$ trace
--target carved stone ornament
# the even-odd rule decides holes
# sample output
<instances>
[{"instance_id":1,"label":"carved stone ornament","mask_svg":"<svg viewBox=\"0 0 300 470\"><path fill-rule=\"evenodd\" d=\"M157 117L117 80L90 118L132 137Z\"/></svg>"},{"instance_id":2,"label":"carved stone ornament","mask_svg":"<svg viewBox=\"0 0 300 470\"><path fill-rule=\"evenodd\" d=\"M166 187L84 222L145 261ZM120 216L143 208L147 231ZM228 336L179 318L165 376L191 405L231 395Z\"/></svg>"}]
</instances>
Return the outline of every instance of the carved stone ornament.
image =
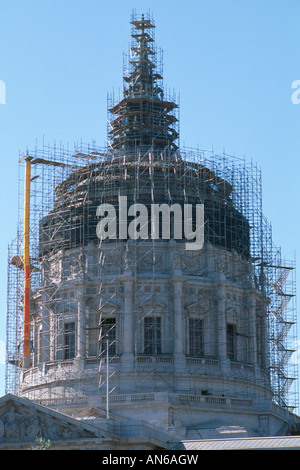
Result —
<instances>
[{"instance_id":1,"label":"carved stone ornament","mask_svg":"<svg viewBox=\"0 0 300 470\"><path fill-rule=\"evenodd\" d=\"M181 256L181 263L183 270L193 271L197 271L198 275L202 275L206 271L205 258L202 253L200 254L195 254L194 252L186 251Z\"/></svg>"},{"instance_id":2,"label":"carved stone ornament","mask_svg":"<svg viewBox=\"0 0 300 470\"><path fill-rule=\"evenodd\" d=\"M195 313L204 314L208 311L208 307L207 306L202 304L203 303L195 302L194 302L184 307L190 313Z\"/></svg>"},{"instance_id":3,"label":"carved stone ornament","mask_svg":"<svg viewBox=\"0 0 300 470\"><path fill-rule=\"evenodd\" d=\"M36 438L40 437L54 441L68 439L73 439L103 437L99 430L90 429L91 427L50 409L36 404L27 399L8 394L0 399L0 445L15 442L34 442Z\"/></svg>"}]
</instances>

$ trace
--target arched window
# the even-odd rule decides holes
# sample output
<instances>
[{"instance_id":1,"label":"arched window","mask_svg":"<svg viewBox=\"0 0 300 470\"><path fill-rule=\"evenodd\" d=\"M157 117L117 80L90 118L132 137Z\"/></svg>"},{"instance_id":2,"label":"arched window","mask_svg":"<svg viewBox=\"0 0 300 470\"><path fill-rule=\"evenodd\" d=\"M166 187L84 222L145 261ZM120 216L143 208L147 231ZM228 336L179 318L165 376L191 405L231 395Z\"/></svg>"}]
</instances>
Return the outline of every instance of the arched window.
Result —
<instances>
[{"instance_id":1,"label":"arched window","mask_svg":"<svg viewBox=\"0 0 300 470\"><path fill-rule=\"evenodd\" d=\"M76 353L75 340L75 322L67 322L69 323L64 323L64 331L63 336L64 334L63 355L64 359L70 359L74 358Z\"/></svg>"},{"instance_id":2,"label":"arched window","mask_svg":"<svg viewBox=\"0 0 300 470\"><path fill-rule=\"evenodd\" d=\"M204 355L203 329L203 321L202 319L190 318L189 321L189 355L195 357L199 357Z\"/></svg>"},{"instance_id":3,"label":"arched window","mask_svg":"<svg viewBox=\"0 0 300 470\"><path fill-rule=\"evenodd\" d=\"M232 361L236 360L236 326L233 324L227 323L226 328L226 341L227 353L227 357Z\"/></svg>"},{"instance_id":4,"label":"arched window","mask_svg":"<svg viewBox=\"0 0 300 470\"><path fill-rule=\"evenodd\" d=\"M151 355L157 354L161 354L161 318L157 316L146 316L144 319L144 353Z\"/></svg>"},{"instance_id":5,"label":"arched window","mask_svg":"<svg viewBox=\"0 0 300 470\"><path fill-rule=\"evenodd\" d=\"M112 317L103 318L100 324L99 345L100 350L99 353L103 353L107 351L107 341L108 343L108 350L110 356L116 355L116 318Z\"/></svg>"}]
</instances>

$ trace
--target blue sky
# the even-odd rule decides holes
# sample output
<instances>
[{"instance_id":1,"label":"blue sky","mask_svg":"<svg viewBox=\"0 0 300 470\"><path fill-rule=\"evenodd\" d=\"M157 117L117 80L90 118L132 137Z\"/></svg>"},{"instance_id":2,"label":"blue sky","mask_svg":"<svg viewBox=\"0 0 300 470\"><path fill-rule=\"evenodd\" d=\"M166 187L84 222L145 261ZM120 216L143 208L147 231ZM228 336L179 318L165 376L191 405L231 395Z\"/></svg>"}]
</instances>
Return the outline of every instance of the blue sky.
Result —
<instances>
[{"instance_id":1,"label":"blue sky","mask_svg":"<svg viewBox=\"0 0 300 470\"><path fill-rule=\"evenodd\" d=\"M130 17L133 7L139 14L151 10L157 26L156 42L164 51L164 84L180 95L180 122L181 144L204 149L213 147L216 152L222 151L255 161L262 170L263 180L263 212L273 225L273 239L288 259L293 258L296 251L298 266L300 233L299 218L300 185L299 181L300 105L292 104L292 82L300 79L300 61L299 38L300 4L298 0L150 0L109 0L0 0L0 80L6 84L6 104L0 104L0 200L2 221L0 235L0 353L5 341L7 248L16 231L17 211L18 154L43 142L69 144L82 140L87 143L93 140L101 147L106 143L107 92L122 89L123 51L127 52L130 38ZM0 396L4 394L4 365L0 363Z\"/></svg>"}]
</instances>

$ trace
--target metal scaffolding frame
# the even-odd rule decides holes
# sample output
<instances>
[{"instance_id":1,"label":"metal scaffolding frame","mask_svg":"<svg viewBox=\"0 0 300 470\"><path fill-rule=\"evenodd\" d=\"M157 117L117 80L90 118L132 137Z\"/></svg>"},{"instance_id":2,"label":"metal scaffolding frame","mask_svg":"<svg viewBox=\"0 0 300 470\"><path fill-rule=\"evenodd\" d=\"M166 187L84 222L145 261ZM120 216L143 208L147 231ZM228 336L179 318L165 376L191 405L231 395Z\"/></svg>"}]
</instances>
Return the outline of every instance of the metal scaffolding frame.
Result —
<instances>
[{"instance_id":1,"label":"metal scaffolding frame","mask_svg":"<svg viewBox=\"0 0 300 470\"><path fill-rule=\"evenodd\" d=\"M93 243L95 253L94 266L89 265L99 284L82 279L82 296L88 298L98 313L86 328L88 332L97 332L100 346L107 334L115 345L110 344L110 358L115 382L119 373L118 336L108 332L114 328L114 323L109 327L109 317L114 318L117 300L124 295L124 289L120 283L120 276L124 271L124 259L133 257L135 270L133 274L136 299L141 289L147 294L142 313L137 322L137 330L146 316L153 318L153 312L159 312L157 303L160 287L156 261L161 255L161 240L131 240L131 245L119 239L109 241L110 248L114 246L114 257L104 249L109 245L95 237L95 219L93 215L96 206L91 205L92 196L98 203L115 201L119 194L133 195L131 201L140 201L149 195L147 202L161 202L162 195L168 197L179 193L189 201L203 197L203 186L199 185L199 180L216 192L220 192L247 220L251 229L249 233L249 244L241 245L239 257L236 256L239 240L229 236L224 240L217 223L225 219L223 213L212 212L216 220L209 235L212 244L225 248L227 256L220 261L232 282L242 274L236 259L252 263L252 280L268 301L269 368L275 401L282 406L292 408L296 406L297 394L294 389L297 369L291 359L296 338L295 285L293 277L294 263L288 264L282 261L280 251L273 244L270 226L262 214L261 187L261 173L255 164L224 154L216 155L212 152L189 149L174 152L137 154L128 155L121 151L108 152L103 149L81 145L74 152L48 147L30 152L33 164L31 220L32 306L42 298L43 309L51 311L65 301L68 308L56 313L57 325L79 299L63 298L71 295L65 283L77 273L87 276L83 247ZM23 278L22 264L23 234L23 162L21 162L19 179L20 205L18 235L9 248L8 281L7 351L6 383L7 391L19 392L19 374L29 374L22 366L21 313L23 298L22 294ZM102 371L106 361L106 348L101 346L87 360L99 368L100 383L105 383L105 375ZM139 368L153 360L153 355L146 355L141 333L136 335L135 351ZM160 361L171 361L172 344L164 344L161 351L155 351L158 377ZM32 338L32 361L37 368L43 352L37 352L38 337L36 332ZM152 276L141 281L141 266L145 261L152 270ZM56 272L49 271L49 260L54 259L58 252L62 253ZM235 234L240 223L238 217L229 229ZM220 198L215 195L212 207L219 211ZM193 292L193 281L184 286L186 294ZM62 324L56 328L56 338L61 335ZM49 220L55 221L49 231L46 226ZM71 260L71 253L76 253L75 260ZM250 280L246 270L245 283ZM149 327L153 335L153 325L150 321ZM43 341L50 341L46 334ZM66 364L65 374L70 373ZM250 347L247 340L243 345ZM61 361L65 352L61 351Z\"/></svg>"},{"instance_id":2,"label":"metal scaffolding frame","mask_svg":"<svg viewBox=\"0 0 300 470\"><path fill-rule=\"evenodd\" d=\"M127 302L124 315L134 307L135 328L134 349L136 371L141 373L136 392L147 389L147 379L154 377L156 390L172 390L173 374L164 374L164 364L172 367L174 359L173 319L164 312L165 307L160 297L168 304L175 294L172 276L175 265L162 268L165 241L153 238L132 240L124 239L98 240L96 208L105 202L117 206L119 196L127 196L128 204L141 203L148 207L152 204L202 203L205 209L205 253L210 252L215 264L232 285L232 292L225 292L226 300L235 308L248 313L251 309L241 292L253 284L262 300L255 333L249 329L250 314L245 314L239 326L229 325L237 343L239 360L234 356L230 360L237 375L252 367L250 357L255 346L259 364L264 372L263 384L271 380L274 401L281 406L294 410L298 403L297 368L291 359L296 338L294 262L289 264L282 260L280 250L273 245L270 225L263 215L261 171L254 163L223 153L217 154L210 150L179 148L177 106L174 99L162 90L162 59L154 45L154 23L150 14L140 17L132 13L132 41L128 64L124 66L124 97L117 102L112 97L108 97L108 148L79 143L72 149L56 146L44 145L20 155L19 186L19 218L17 236L8 249L8 289L6 391L18 394L33 389L34 399L42 400L44 391L40 384L48 385L47 398L58 399L73 394L66 386L59 386L67 377L85 385L84 365L95 368L101 395L107 398L107 376L111 375L110 383L116 395L120 392L121 368L120 344L129 350L126 340L122 343L115 320L121 299ZM22 321L23 297L24 159L28 154L32 159L30 234L31 279L31 364L27 369L23 362ZM206 278L208 257L196 258L190 253L182 253L182 242L177 242L168 251L184 260L186 276L182 294L191 300L191 312L195 303L217 302L218 298ZM187 367L192 370L191 381L204 366L219 362L211 343L189 349L190 339L187 325L185 338ZM76 326L80 340L73 344L72 322L76 314L78 318ZM37 372L47 367L47 380ZM266 335L268 340L268 355L263 345ZM127 300L130 292L134 300L131 306ZM161 275L170 283L162 286ZM86 315L79 314L86 304ZM207 373L206 377L208 390L210 378ZM218 247L218 254L209 247Z\"/></svg>"}]
</instances>

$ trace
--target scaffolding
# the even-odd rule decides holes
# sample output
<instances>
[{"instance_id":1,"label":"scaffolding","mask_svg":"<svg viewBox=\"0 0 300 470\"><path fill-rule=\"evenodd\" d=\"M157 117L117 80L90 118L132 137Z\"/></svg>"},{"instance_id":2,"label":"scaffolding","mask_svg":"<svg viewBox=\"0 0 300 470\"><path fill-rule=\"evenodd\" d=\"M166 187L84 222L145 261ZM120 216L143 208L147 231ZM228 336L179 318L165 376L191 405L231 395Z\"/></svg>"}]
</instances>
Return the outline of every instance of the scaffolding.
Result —
<instances>
[{"instance_id":1,"label":"scaffolding","mask_svg":"<svg viewBox=\"0 0 300 470\"><path fill-rule=\"evenodd\" d=\"M19 211L17 237L10 245L8 256L8 286L6 392L24 395L40 401L96 394L106 403L109 391L114 401L123 400L123 384L130 363L135 365L134 394L175 390L177 359L184 356L191 389L195 395L204 394L214 385L210 370L220 364L220 346L224 340L231 366L230 374L223 372L224 388L220 393L225 397L231 377L244 380L242 395L246 399L245 382L251 391L254 365L261 367L260 384L266 388L271 384L274 403L292 410L298 405L296 364L292 360L296 342L296 324L294 264L282 260L280 250L273 246L271 227L263 215L261 171L254 163L224 153L218 154L210 150L179 148L177 108L174 98L163 91L161 57L154 44L154 23L150 14L139 17L134 13L132 17L132 44L124 70L124 90L122 99L108 98L108 145L105 149L79 142L73 149L43 144L20 155L19 176ZM165 205L204 204L205 220L205 247L198 255L184 249L184 240L174 240L174 226L168 239L138 236L145 228L141 218L139 225L131 225L133 236L120 236L122 229L117 223L115 236L105 239L97 236L97 208L105 203L116 207L115 220L119 217L119 200L126 196L127 205L141 204L148 209L154 204ZM22 323L23 297L24 159L28 154L31 158L30 259L31 263L31 364L26 368L23 360ZM227 325L216 325L212 312L222 304L230 320ZM185 328L179 331L175 320L181 315L175 308L184 298ZM219 278L211 280L212 264ZM222 275L230 287L226 290L220 280ZM125 327L135 332L132 338L124 332ZM210 312L205 321L205 334L201 315ZM181 269L184 281L178 281L177 273ZM95 376L97 380L97 391L91 381Z\"/></svg>"},{"instance_id":2,"label":"scaffolding","mask_svg":"<svg viewBox=\"0 0 300 470\"><path fill-rule=\"evenodd\" d=\"M167 329L173 324L164 311L173 294L172 288L161 285L162 268L166 277L170 276L171 268L161 267L165 248L160 240L101 240L97 239L95 211L99 204L116 202L119 195L126 194L130 201L150 203L166 201L174 203L174 195L189 201L198 200L212 204L206 220L206 236L212 245L225 249L220 261L220 268L234 284L238 280L246 285L251 279L267 301L269 354L268 365L275 402L290 409L296 406L297 394L294 389L297 376L296 365L290 360L295 349L296 331L294 264L282 263L280 251L273 246L271 228L261 212L261 174L256 165L226 154L217 155L212 152L189 149L169 153L123 154L81 144L74 152L49 146L30 152L32 158L32 191L30 233L33 316L39 316L34 305L43 305L43 329L50 328L49 318L55 310L55 336L50 341L50 331L39 340L37 331L32 332L32 367L51 361L49 357L42 358L43 349L55 348L65 323L64 319L85 299L89 301L89 324L80 326L86 329L90 342L87 351L80 352L85 359L99 370L99 385L106 383L106 350L104 338L109 338L110 373L113 373L115 384L120 370L120 342L114 321L119 304L118 300L128 294L122 277L128 268L133 269L131 288L137 303L142 291L144 300L136 321L137 331L134 348L139 368L147 367L149 362L155 365L152 372L156 377L157 389L171 386L172 376L168 380L160 374L161 362L172 361L173 338L171 332L163 342L152 340L160 331L157 318L162 318ZM22 264L23 236L23 181L24 165L21 161L19 183L20 201L17 239L9 246L8 283L7 345L6 390L15 393L20 393L20 374L30 374L22 365L22 329L23 275ZM201 287L201 298L204 305L207 300L205 285L205 266L197 265L194 256L187 252L183 255L191 281L184 284L184 294L192 298L196 286ZM71 345L57 346L55 359L64 364L66 376L83 374L81 369L70 371L67 359ZM220 209L220 192L235 215L224 232L224 213ZM70 287L78 275L82 276L80 289ZM142 333L141 326L147 316L148 333ZM253 269L251 275L247 267L250 261ZM202 278L197 280L198 270L202 271ZM149 276L143 278L145 265ZM38 341L43 341L44 346L37 347ZM243 347L249 349L248 339ZM209 197L207 202L204 189Z\"/></svg>"},{"instance_id":3,"label":"scaffolding","mask_svg":"<svg viewBox=\"0 0 300 470\"><path fill-rule=\"evenodd\" d=\"M133 12L131 20L131 43L129 53L124 55L123 66L123 79L124 83L122 99L116 101L114 95L108 95L108 124L107 131L109 148L114 149L143 147L147 149L152 147L178 149L179 130L178 125L178 106L175 99L163 86L162 65L162 51L155 46L155 23L150 13L140 17Z\"/></svg>"}]
</instances>

